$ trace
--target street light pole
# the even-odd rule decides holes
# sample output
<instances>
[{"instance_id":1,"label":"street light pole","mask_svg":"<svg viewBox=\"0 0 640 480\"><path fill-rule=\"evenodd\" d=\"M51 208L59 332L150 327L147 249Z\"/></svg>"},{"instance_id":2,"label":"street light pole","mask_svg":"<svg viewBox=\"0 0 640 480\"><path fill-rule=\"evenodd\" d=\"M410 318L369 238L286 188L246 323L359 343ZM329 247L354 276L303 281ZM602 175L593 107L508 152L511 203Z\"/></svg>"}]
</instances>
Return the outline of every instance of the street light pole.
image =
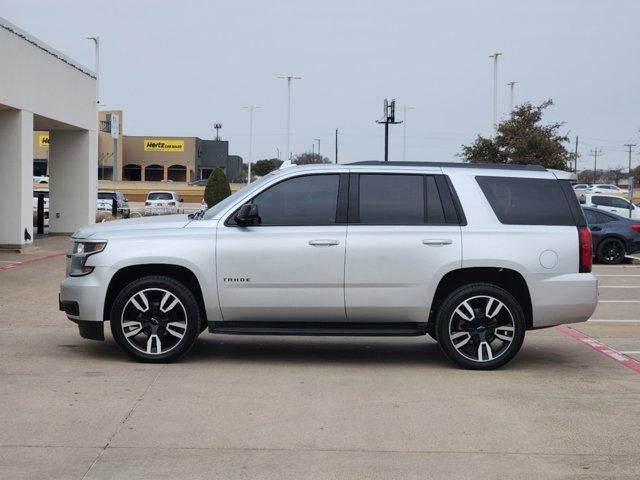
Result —
<instances>
[{"instance_id":1,"label":"street light pole","mask_svg":"<svg viewBox=\"0 0 640 480\"><path fill-rule=\"evenodd\" d=\"M251 176L252 154L252 147L253 125L253 115L254 109L261 108L257 106L252 105L243 107L249 110L249 148L248 167L247 184L249 185L251 182Z\"/></svg>"},{"instance_id":2,"label":"street light pole","mask_svg":"<svg viewBox=\"0 0 640 480\"><path fill-rule=\"evenodd\" d=\"M510 87L510 114L513 110L514 106L514 85L518 82L513 81L508 83L508 84Z\"/></svg>"},{"instance_id":3,"label":"street light pole","mask_svg":"<svg viewBox=\"0 0 640 480\"><path fill-rule=\"evenodd\" d=\"M498 85L497 87L498 81L498 57L503 54L497 52L492 55L488 57L494 59L494 83L493 106L493 121L494 131L497 132L498 124Z\"/></svg>"},{"instance_id":4,"label":"street light pole","mask_svg":"<svg viewBox=\"0 0 640 480\"><path fill-rule=\"evenodd\" d=\"M315 138L317 139L313 139L318 142L318 155L321 156L320 146L321 144L321 139Z\"/></svg>"},{"instance_id":5,"label":"street light pole","mask_svg":"<svg viewBox=\"0 0 640 480\"><path fill-rule=\"evenodd\" d=\"M628 191L629 201L631 205L633 202L633 178L631 173L632 155L632 148L636 146L636 144L624 144L624 146L628 148L629 158L629 162L628 169L629 167L628 180ZM629 212L629 219L632 215L632 211L630 207Z\"/></svg>"},{"instance_id":6,"label":"street light pole","mask_svg":"<svg viewBox=\"0 0 640 480\"><path fill-rule=\"evenodd\" d=\"M407 111L415 109L414 107L408 106L404 106L403 109L403 147L402 160L406 162L406 143L407 123Z\"/></svg>"},{"instance_id":7,"label":"street light pole","mask_svg":"<svg viewBox=\"0 0 640 480\"><path fill-rule=\"evenodd\" d=\"M99 76L100 78L99 69L99 53L100 51L99 36L94 36L90 37L85 37L89 40L93 41L95 45L95 62L96 84L96 105L100 105L99 84Z\"/></svg>"},{"instance_id":8,"label":"street light pole","mask_svg":"<svg viewBox=\"0 0 640 480\"><path fill-rule=\"evenodd\" d=\"M291 116L291 81L295 79L300 79L303 77L288 75L290 76L279 76L278 79L287 79L287 111L286 134L286 142L285 161L290 160L291 153L290 148L290 138Z\"/></svg>"}]
</instances>

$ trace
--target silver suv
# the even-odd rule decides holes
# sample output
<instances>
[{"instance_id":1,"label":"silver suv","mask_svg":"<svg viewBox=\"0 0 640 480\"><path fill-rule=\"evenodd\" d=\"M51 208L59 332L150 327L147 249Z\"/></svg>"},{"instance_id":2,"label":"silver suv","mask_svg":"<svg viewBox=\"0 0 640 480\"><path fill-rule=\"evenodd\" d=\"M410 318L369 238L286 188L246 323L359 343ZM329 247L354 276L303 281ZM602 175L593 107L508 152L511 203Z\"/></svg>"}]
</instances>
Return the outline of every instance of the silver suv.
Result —
<instances>
[{"instance_id":1,"label":"silver suv","mask_svg":"<svg viewBox=\"0 0 640 480\"><path fill-rule=\"evenodd\" d=\"M61 286L60 305L85 338L104 340L103 322L109 319L114 340L134 359L150 362L168 362L187 352L203 330L219 334L412 336L428 334L437 340L445 354L462 368L489 369L504 365L519 352L526 330L588 320L597 304L597 280L591 273L591 237L567 173L531 166L480 165L447 163L363 162L344 165L297 166L273 172L202 213L114 221L86 227L74 233L68 256L66 277Z\"/></svg>"}]
</instances>

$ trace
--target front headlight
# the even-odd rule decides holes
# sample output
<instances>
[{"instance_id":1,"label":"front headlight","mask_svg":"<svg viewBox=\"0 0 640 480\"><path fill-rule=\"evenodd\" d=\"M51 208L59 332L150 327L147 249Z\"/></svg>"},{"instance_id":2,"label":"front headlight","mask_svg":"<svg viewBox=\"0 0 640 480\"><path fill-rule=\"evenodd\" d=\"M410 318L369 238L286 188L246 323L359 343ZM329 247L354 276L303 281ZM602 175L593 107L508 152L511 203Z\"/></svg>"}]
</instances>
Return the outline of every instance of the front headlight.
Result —
<instances>
[{"instance_id":1,"label":"front headlight","mask_svg":"<svg viewBox=\"0 0 640 480\"><path fill-rule=\"evenodd\" d=\"M86 266L86 262L89 256L102 252L105 249L107 242L100 240L98 241L72 241L67 256L70 260L68 263L68 269L67 274L70 276L81 276L89 274L93 271L93 267Z\"/></svg>"}]
</instances>

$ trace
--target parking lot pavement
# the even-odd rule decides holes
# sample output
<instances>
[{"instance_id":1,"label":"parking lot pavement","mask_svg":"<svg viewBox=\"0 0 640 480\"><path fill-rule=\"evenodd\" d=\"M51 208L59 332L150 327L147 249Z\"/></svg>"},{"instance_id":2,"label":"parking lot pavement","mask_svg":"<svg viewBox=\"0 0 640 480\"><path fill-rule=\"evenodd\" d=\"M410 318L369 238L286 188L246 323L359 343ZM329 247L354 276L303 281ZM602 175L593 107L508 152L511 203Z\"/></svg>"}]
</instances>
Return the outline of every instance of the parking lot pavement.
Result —
<instances>
[{"instance_id":1,"label":"parking lot pavement","mask_svg":"<svg viewBox=\"0 0 640 480\"><path fill-rule=\"evenodd\" d=\"M393 478L637 479L640 471L640 374L556 328L529 332L520 355L503 369L490 372L469 372L452 367L433 340L425 338L340 338L203 336L185 360L169 365L149 365L129 362L109 336L104 343L80 339L76 327L57 311L58 285L63 275L64 256L47 256L65 250L65 241L46 239L39 260L0 273L0 477L53 479L174 478L276 479ZM571 327L619 351L640 351L640 303L640 288L603 288L594 320ZM640 267L595 267L602 286L640 286ZM24 261L27 255L11 260Z\"/></svg>"}]
</instances>

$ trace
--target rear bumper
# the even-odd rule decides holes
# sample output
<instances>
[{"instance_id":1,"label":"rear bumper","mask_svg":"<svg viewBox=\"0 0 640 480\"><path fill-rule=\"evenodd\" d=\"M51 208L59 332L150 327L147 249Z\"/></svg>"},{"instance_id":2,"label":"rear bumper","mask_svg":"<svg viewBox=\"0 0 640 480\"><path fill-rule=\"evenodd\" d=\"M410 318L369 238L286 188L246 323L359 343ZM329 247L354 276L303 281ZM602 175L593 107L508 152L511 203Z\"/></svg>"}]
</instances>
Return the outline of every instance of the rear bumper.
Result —
<instances>
[{"instance_id":1,"label":"rear bumper","mask_svg":"<svg viewBox=\"0 0 640 480\"><path fill-rule=\"evenodd\" d=\"M583 322L588 320L596 309L598 297L597 277L590 273L577 273L554 276L545 276L535 280L529 285L533 309L532 327L537 328L546 327L561 324Z\"/></svg>"}]
</instances>

